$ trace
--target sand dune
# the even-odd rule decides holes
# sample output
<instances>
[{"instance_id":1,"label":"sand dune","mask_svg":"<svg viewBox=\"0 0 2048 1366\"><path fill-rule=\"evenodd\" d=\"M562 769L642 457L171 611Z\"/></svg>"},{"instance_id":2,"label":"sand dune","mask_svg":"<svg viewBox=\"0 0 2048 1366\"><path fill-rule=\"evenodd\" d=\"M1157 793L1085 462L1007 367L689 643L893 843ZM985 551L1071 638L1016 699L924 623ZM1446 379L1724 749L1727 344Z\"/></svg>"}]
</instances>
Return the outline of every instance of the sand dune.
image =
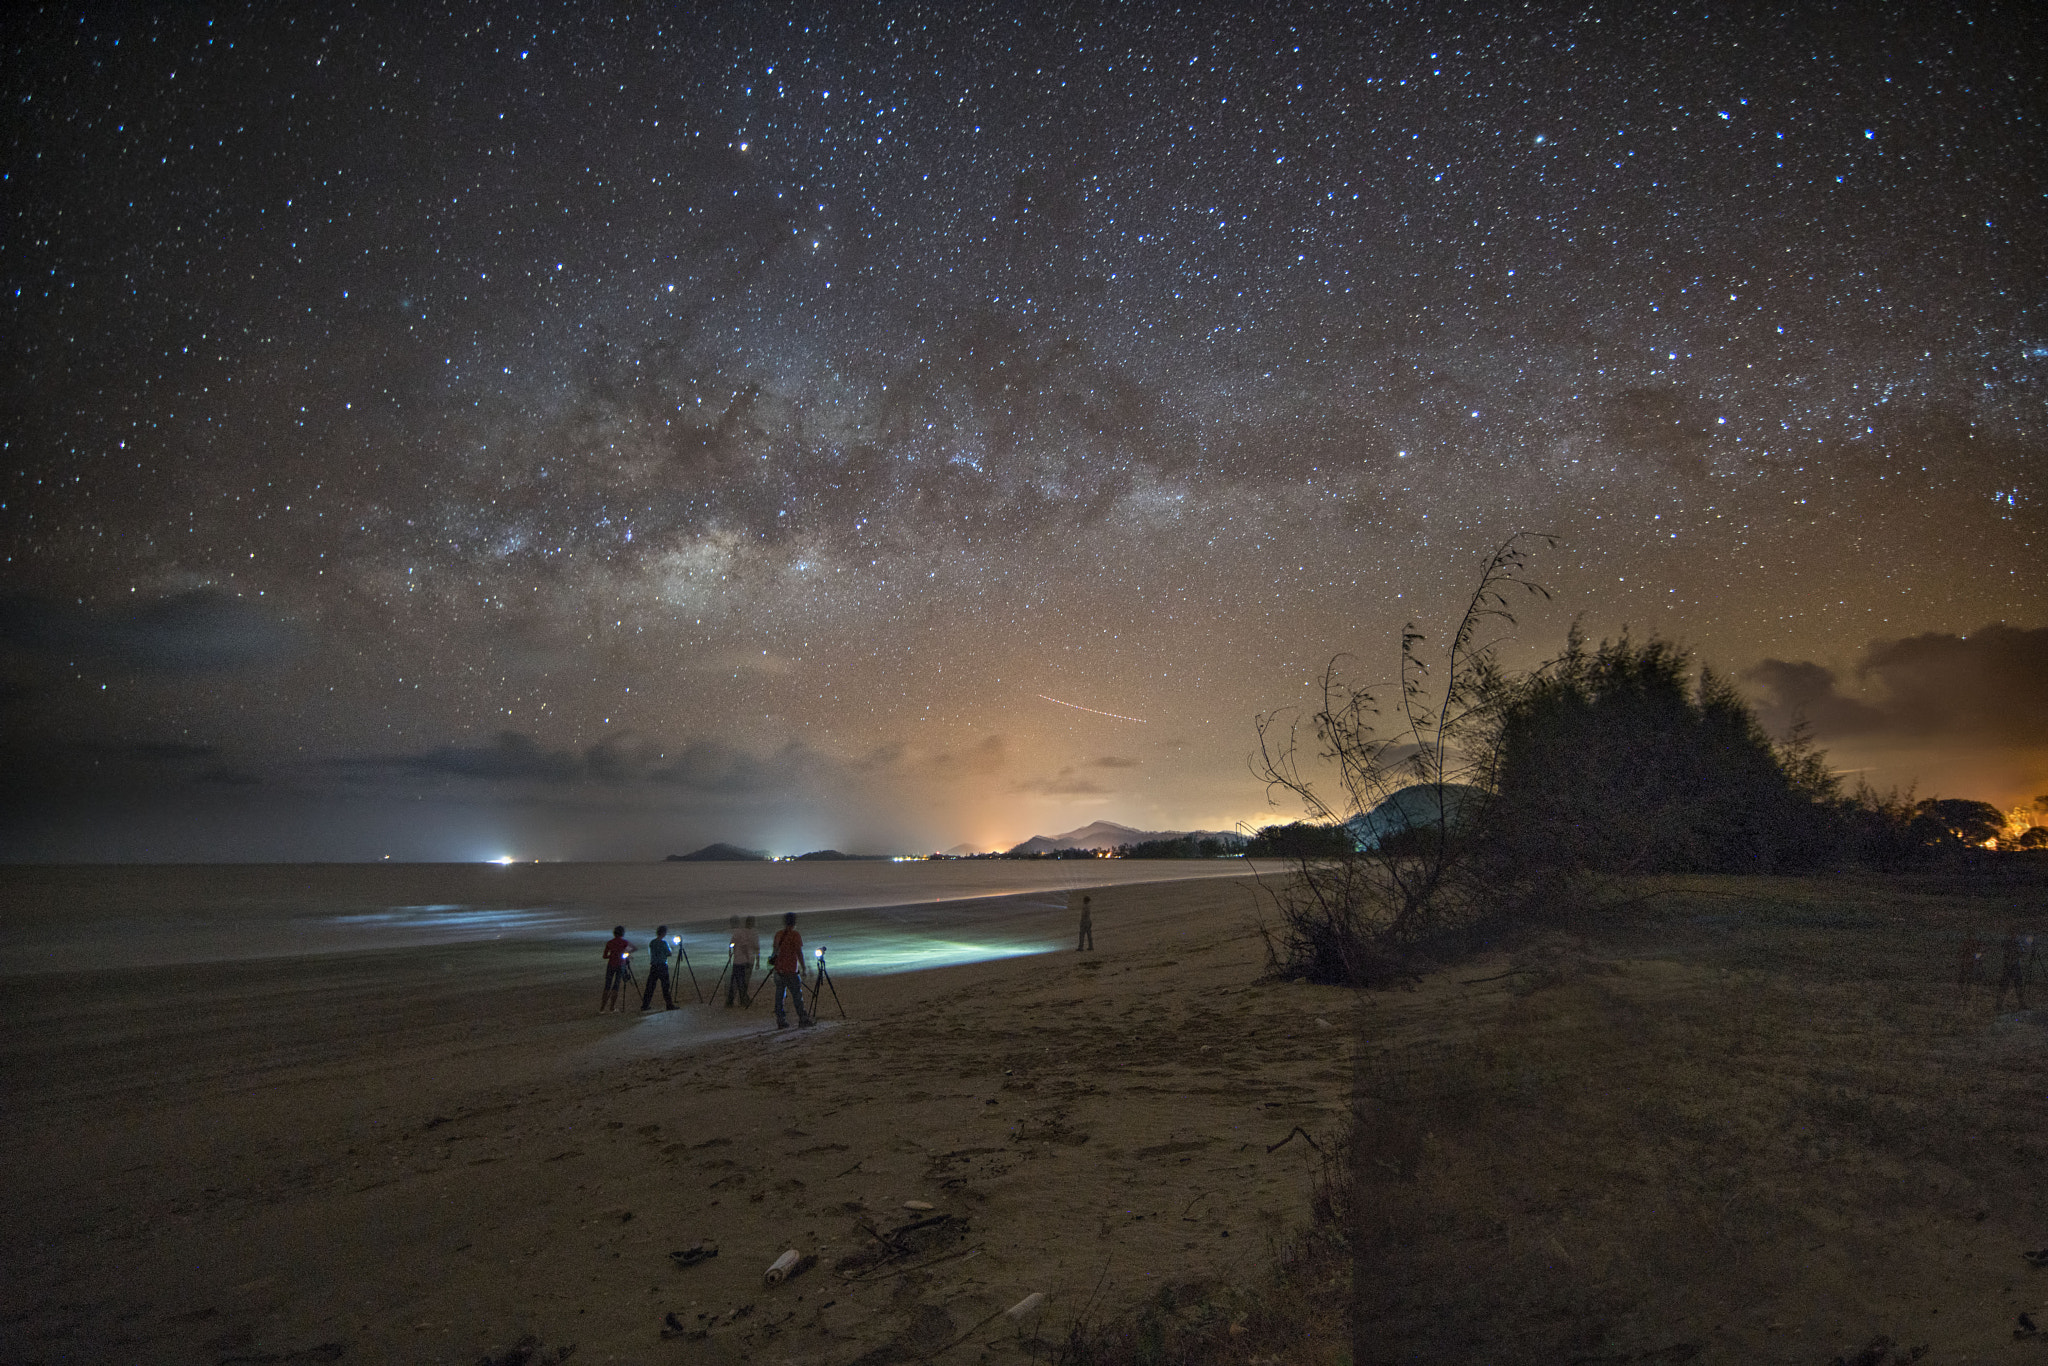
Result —
<instances>
[{"instance_id":1,"label":"sand dune","mask_svg":"<svg viewBox=\"0 0 2048 1366\"><path fill-rule=\"evenodd\" d=\"M1021 1355L1020 1334L1058 1338L1077 1316L1114 1314L1168 1281L1250 1277L1304 1210L1319 1154L1292 1130L1327 1140L1340 1125L1350 1082L1346 995L1325 988L1253 985L1262 963L1249 890L1235 881L1209 881L1096 890L1097 953L1060 953L839 982L847 1019L827 999L821 1028L776 1034L767 1004L597 1017L594 947L511 943L15 980L7 995L6 1303L0 1335L6 1359L470 1362L530 1335L583 1361L878 1361L942 1346L972 1329L972 1350ZM1054 940L1071 931L1069 912L1042 895L1010 913ZM773 1289L762 1272L791 1247L818 1263ZM1019 1324L999 1313L1035 1291L1046 1299Z\"/></svg>"}]
</instances>

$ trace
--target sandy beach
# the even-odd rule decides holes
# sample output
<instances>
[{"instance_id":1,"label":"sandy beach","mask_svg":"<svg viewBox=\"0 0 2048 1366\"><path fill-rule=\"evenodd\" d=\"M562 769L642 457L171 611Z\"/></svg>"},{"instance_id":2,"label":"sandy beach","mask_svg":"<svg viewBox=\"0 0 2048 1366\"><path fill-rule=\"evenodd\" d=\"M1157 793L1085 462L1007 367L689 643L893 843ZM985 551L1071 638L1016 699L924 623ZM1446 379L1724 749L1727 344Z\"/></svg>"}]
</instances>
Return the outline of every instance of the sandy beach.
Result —
<instances>
[{"instance_id":1,"label":"sandy beach","mask_svg":"<svg viewBox=\"0 0 2048 1366\"><path fill-rule=\"evenodd\" d=\"M1305 1213L1320 1154L1341 1126L1351 1077L1347 994L1303 985L1257 985L1264 956L1247 879L1094 888L1096 953L1052 952L892 975L843 977L818 1029L777 1032L765 999L746 1012L690 1000L678 1011L598 1016L597 944L516 941L15 977L6 991L5 1295L0 1354L8 1362L471 1362L527 1339L590 1362L877 1362L946 1350L947 1360L1023 1358L1030 1343L1124 1311L1167 1283L1253 1279ZM1060 897L1039 895L1010 910L1023 932L1066 941L1075 921ZM762 1274L788 1248L817 1263L773 1288ZM1000 1313L1035 1292L1045 1299L1019 1323Z\"/></svg>"}]
</instances>

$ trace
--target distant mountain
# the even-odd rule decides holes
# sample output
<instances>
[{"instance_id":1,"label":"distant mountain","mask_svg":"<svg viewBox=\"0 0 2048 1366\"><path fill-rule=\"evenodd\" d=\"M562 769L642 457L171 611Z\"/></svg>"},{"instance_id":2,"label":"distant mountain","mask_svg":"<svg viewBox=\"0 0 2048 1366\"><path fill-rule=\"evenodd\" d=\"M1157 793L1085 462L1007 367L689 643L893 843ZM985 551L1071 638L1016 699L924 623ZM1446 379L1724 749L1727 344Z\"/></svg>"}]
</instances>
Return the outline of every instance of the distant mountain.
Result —
<instances>
[{"instance_id":1,"label":"distant mountain","mask_svg":"<svg viewBox=\"0 0 2048 1366\"><path fill-rule=\"evenodd\" d=\"M969 843L961 843L942 852L947 857L971 857L979 854L999 851L985 848Z\"/></svg>"},{"instance_id":2,"label":"distant mountain","mask_svg":"<svg viewBox=\"0 0 2048 1366\"><path fill-rule=\"evenodd\" d=\"M1485 798L1482 789L1463 784L1447 783L1439 787L1428 784L1415 784L1395 792L1378 804L1371 812L1355 815L1343 824L1359 850L1375 849L1385 837L1411 829L1431 829L1441 821L1455 828L1462 824L1468 812Z\"/></svg>"},{"instance_id":3,"label":"distant mountain","mask_svg":"<svg viewBox=\"0 0 2048 1366\"><path fill-rule=\"evenodd\" d=\"M1012 855L1046 854L1064 850L1110 849L1152 841L1180 839L1190 835L1200 838L1226 838L1221 832L1195 831L1142 831L1107 821L1097 821L1087 826L1055 836L1035 836L1007 851Z\"/></svg>"},{"instance_id":4,"label":"distant mountain","mask_svg":"<svg viewBox=\"0 0 2048 1366\"><path fill-rule=\"evenodd\" d=\"M795 857L797 861L886 861L893 856L874 854L849 854L833 849L808 852Z\"/></svg>"},{"instance_id":5,"label":"distant mountain","mask_svg":"<svg viewBox=\"0 0 2048 1366\"><path fill-rule=\"evenodd\" d=\"M766 852L744 849L726 842L715 842L689 854L669 854L664 861L673 862L716 861L766 861L768 856Z\"/></svg>"},{"instance_id":6,"label":"distant mountain","mask_svg":"<svg viewBox=\"0 0 2048 1366\"><path fill-rule=\"evenodd\" d=\"M1030 855L1070 849L1107 849L1153 837L1147 833L1107 821L1096 821L1087 826L1054 836L1035 836L1006 851L1013 855Z\"/></svg>"}]
</instances>

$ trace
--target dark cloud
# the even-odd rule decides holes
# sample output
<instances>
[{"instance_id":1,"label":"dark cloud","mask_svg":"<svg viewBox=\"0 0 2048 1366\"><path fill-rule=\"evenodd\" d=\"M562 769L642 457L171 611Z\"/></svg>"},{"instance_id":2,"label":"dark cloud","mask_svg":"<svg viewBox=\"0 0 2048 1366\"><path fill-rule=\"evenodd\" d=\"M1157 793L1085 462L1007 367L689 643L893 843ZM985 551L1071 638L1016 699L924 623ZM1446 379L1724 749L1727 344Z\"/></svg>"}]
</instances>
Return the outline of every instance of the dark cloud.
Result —
<instances>
[{"instance_id":1,"label":"dark cloud","mask_svg":"<svg viewBox=\"0 0 2048 1366\"><path fill-rule=\"evenodd\" d=\"M990 735L961 751L941 751L926 758L919 766L928 774L935 777L960 777L985 776L1001 769L1007 762L1007 743L1003 735Z\"/></svg>"},{"instance_id":2,"label":"dark cloud","mask_svg":"<svg viewBox=\"0 0 2048 1366\"><path fill-rule=\"evenodd\" d=\"M174 761L205 758L217 752L217 746L182 742L145 742L129 746L128 750L138 758Z\"/></svg>"},{"instance_id":3,"label":"dark cloud","mask_svg":"<svg viewBox=\"0 0 2048 1366\"><path fill-rule=\"evenodd\" d=\"M515 731L503 731L489 744L478 746L445 745L426 753L399 760L403 766L424 772L490 781L533 781L545 783L565 783L584 779L588 772L584 759L566 750L544 750L534 738Z\"/></svg>"},{"instance_id":4,"label":"dark cloud","mask_svg":"<svg viewBox=\"0 0 2048 1366\"><path fill-rule=\"evenodd\" d=\"M648 784L730 796L793 791L830 775L839 765L799 742L791 742L763 756L717 741L694 741L672 753L651 740L630 736L610 738L580 751L546 748L532 736L508 729L481 746L445 745L420 754L373 762L375 766L496 783L524 783L551 786Z\"/></svg>"},{"instance_id":5,"label":"dark cloud","mask_svg":"<svg viewBox=\"0 0 2048 1366\"><path fill-rule=\"evenodd\" d=\"M1090 766L1108 769L1130 769L1139 767L1141 763L1139 759L1109 755L1099 757L1089 761Z\"/></svg>"},{"instance_id":6,"label":"dark cloud","mask_svg":"<svg viewBox=\"0 0 2048 1366\"><path fill-rule=\"evenodd\" d=\"M1841 693L1835 672L1815 663L1766 660L1744 675L1765 695L1758 712L1767 726L1780 734L1802 716L1818 739L1870 735L1907 739L1962 739L2022 746L2048 743L2048 710L2041 703L2048 680L2048 629L1991 625L1965 635L1934 633L1870 644L1854 673L1872 693L1868 701Z\"/></svg>"},{"instance_id":7,"label":"dark cloud","mask_svg":"<svg viewBox=\"0 0 2048 1366\"><path fill-rule=\"evenodd\" d=\"M0 646L45 657L92 660L145 673L178 674L249 668L278 663L296 653L303 644L298 630L246 601L211 589L198 589L117 610L103 611L47 599L15 595L0 600Z\"/></svg>"},{"instance_id":8,"label":"dark cloud","mask_svg":"<svg viewBox=\"0 0 2048 1366\"><path fill-rule=\"evenodd\" d=\"M654 782L682 787L693 791L735 796L800 790L826 775L835 765L809 747L793 740L767 756L756 756L722 742L702 741L690 744L672 761L650 771L649 778Z\"/></svg>"},{"instance_id":9,"label":"dark cloud","mask_svg":"<svg viewBox=\"0 0 2048 1366\"><path fill-rule=\"evenodd\" d=\"M1089 778L1079 775L1072 766L1061 768L1053 777L1028 780L1015 784L1011 791L1051 796L1107 795L1112 790Z\"/></svg>"},{"instance_id":10,"label":"dark cloud","mask_svg":"<svg viewBox=\"0 0 2048 1366\"><path fill-rule=\"evenodd\" d=\"M1887 720L1881 710L1838 692L1835 671L1816 663L1767 659L1745 673L1744 678L1765 695L1757 710L1766 727L1774 734L1785 734L1803 720L1817 737L1835 737L1861 734L1882 728Z\"/></svg>"},{"instance_id":11,"label":"dark cloud","mask_svg":"<svg viewBox=\"0 0 2048 1366\"><path fill-rule=\"evenodd\" d=\"M0 744L0 810L15 812L98 803L129 804L167 799L176 793L189 793L194 785L250 787L262 783L259 775L224 761L216 746L181 742L133 742L77 741L20 735Z\"/></svg>"}]
</instances>

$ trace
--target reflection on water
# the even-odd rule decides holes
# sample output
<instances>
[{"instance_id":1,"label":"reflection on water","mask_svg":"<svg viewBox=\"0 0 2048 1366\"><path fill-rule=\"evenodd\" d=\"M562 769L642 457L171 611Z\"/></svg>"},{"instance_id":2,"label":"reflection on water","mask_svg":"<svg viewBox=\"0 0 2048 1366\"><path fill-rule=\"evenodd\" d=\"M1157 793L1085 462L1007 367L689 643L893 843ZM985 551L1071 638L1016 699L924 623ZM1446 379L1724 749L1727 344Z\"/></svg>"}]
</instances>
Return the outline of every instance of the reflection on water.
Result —
<instances>
[{"instance_id":1,"label":"reflection on water","mask_svg":"<svg viewBox=\"0 0 2048 1366\"><path fill-rule=\"evenodd\" d=\"M1063 904L1023 898L985 898L930 907L821 912L799 917L809 958L824 946L829 970L836 975L868 975L901 972L1048 952L1060 946L1037 937L1018 939L1001 933L1005 929L1023 931L1030 927L1007 925L1020 912L1066 912ZM591 938L588 916L545 907L492 908L443 903L389 907L379 911L298 918L310 930L354 926L373 935L380 944L465 942L507 938ZM722 927L679 926L673 931L690 957L690 966L724 966L729 943ZM957 937L960 921L988 918L1006 923L986 926L996 933L972 940ZM629 931L641 951L634 963L643 969L646 932ZM920 929L921 924L953 930L952 936Z\"/></svg>"},{"instance_id":2,"label":"reflection on water","mask_svg":"<svg viewBox=\"0 0 2048 1366\"><path fill-rule=\"evenodd\" d=\"M457 903L390 907L383 911L303 918L302 922L339 926L360 926L414 931L435 941L506 937L583 927L584 917L567 913L561 908L505 908L471 907Z\"/></svg>"}]
</instances>

